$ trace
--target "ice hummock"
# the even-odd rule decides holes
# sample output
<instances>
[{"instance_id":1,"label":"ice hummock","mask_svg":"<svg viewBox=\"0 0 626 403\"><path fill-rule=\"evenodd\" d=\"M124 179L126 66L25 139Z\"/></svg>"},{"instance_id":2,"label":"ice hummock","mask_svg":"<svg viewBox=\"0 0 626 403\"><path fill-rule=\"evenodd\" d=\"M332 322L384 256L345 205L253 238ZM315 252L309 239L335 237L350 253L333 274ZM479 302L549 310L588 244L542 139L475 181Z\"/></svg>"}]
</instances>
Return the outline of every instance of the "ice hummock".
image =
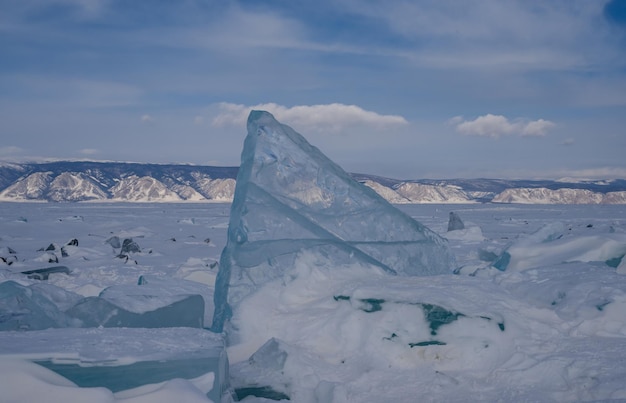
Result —
<instances>
[{"instance_id":1,"label":"ice hummock","mask_svg":"<svg viewBox=\"0 0 626 403\"><path fill-rule=\"evenodd\" d=\"M222 331L224 323L232 314L231 310L243 299L262 285L282 276L292 267L298 254L306 250L329 258L333 265L360 264L376 267L392 275L423 276L450 273L453 258L445 240L386 201L374 191L358 182L290 127L277 122L269 112L252 110L248 119L248 134L245 140L230 218L227 244L222 253L216 284L213 330Z\"/></svg>"},{"instance_id":2,"label":"ice hummock","mask_svg":"<svg viewBox=\"0 0 626 403\"><path fill-rule=\"evenodd\" d=\"M506 270L519 271L545 266L570 262L604 262L611 267L617 268L626 253L626 235L622 233L600 233L596 234L571 236L562 222L554 222L545 225L536 231L512 243L492 265L502 271Z\"/></svg>"}]
</instances>

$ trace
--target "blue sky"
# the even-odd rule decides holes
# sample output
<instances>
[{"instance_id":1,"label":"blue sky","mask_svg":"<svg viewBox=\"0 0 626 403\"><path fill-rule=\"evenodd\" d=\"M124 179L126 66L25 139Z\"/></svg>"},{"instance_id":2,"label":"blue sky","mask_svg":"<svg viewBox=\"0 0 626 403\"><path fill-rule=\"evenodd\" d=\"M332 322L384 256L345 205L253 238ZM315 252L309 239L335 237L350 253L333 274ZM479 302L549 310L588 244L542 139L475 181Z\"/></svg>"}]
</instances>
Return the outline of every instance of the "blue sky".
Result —
<instances>
[{"instance_id":1,"label":"blue sky","mask_svg":"<svg viewBox=\"0 0 626 403\"><path fill-rule=\"evenodd\" d=\"M222 165L238 165L245 132L245 119L250 108L265 109L298 131L347 170L400 178L463 178L486 177L529 178L626 178L626 0L319 0L315 1L109 0L0 0L0 160L81 159Z\"/></svg>"}]
</instances>

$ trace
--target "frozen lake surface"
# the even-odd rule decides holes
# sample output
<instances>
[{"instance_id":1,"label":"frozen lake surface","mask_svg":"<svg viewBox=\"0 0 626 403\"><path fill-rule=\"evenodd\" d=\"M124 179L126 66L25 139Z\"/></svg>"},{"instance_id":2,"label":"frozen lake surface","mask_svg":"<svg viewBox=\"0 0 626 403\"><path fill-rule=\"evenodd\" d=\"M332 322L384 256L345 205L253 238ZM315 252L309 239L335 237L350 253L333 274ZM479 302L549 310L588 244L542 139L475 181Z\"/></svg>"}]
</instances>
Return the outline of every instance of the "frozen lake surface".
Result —
<instances>
[{"instance_id":1,"label":"frozen lake surface","mask_svg":"<svg viewBox=\"0 0 626 403\"><path fill-rule=\"evenodd\" d=\"M291 276L259 291L242 310L241 333L258 335L257 340L278 339L263 348L262 343L235 346L228 349L233 387L243 389L254 383L297 402L466 401L626 401L626 263L626 205L517 205L475 204L470 205L399 205L401 209L448 240L456 259L457 274L423 277L364 276L360 270L335 270L305 256ZM188 291L191 281L205 300L204 325L211 325L213 288L220 254L226 243L230 204L92 204L0 203L0 257L0 283L14 281L21 285L51 284L80 297L97 297L107 286L135 286L141 277L167 288L168 282ZM30 361L69 360L84 366L118 365L189 357L211 348L215 336L204 329L62 329L0 332L0 401L152 401L203 401L218 381L215 372L182 374L176 379L127 390L79 387ZM31 278L21 272L64 265L70 272L49 273L47 280ZM122 254L111 238L132 239L140 249ZM447 232L449 212L455 211L466 224L463 230ZM65 295L54 300L61 311L74 301ZM508 253L505 272L491 267ZM267 401L260 397L248 396L244 401ZM138 312L149 308L124 305ZM260 348L255 360L248 360Z\"/></svg>"}]
</instances>

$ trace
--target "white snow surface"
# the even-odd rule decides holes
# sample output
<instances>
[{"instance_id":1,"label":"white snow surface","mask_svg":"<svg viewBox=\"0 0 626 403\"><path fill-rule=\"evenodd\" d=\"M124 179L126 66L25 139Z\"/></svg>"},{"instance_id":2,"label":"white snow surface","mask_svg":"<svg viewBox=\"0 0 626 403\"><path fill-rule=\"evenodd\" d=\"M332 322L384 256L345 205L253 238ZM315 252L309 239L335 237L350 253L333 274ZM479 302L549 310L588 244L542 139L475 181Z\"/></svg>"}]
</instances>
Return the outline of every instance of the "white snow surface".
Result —
<instances>
[{"instance_id":1,"label":"white snow surface","mask_svg":"<svg viewBox=\"0 0 626 403\"><path fill-rule=\"evenodd\" d=\"M330 267L321 256L302 255L292 271L262 288L245 300L233 319L240 337L228 349L233 386L269 386L298 402L533 402L626 401L626 259L618 260L626 244L626 205L558 206L473 204L455 205L401 205L401 209L447 239L457 259L458 274L413 278L391 276L367 267ZM165 285L169 279L194 281L211 296L220 253L225 244L229 204L145 204L117 203L62 204L0 203L0 256L6 257L15 251L16 261L9 266L0 261L0 282L11 280L27 285L39 282L18 272L50 266L39 249L52 243L61 246L75 238L79 246L65 247L70 256L58 258L72 273L52 273L46 282L84 296L96 295L104 288L115 285L133 286L141 275ZM81 388L57 374L29 361L40 357L83 361L112 359L132 361L176 356L200 348L211 333L201 329L63 329L0 333L0 402L46 401L51 402L205 402L215 379L212 373L192 380L177 379L115 393L105 388ZM260 363L260 373L249 370L249 356L273 337L288 354L281 369L275 370L274 363ZM142 249L127 261L115 257L117 252L104 241L114 235L133 238ZM458 316L432 332L423 305L438 306ZM501 273L485 256L499 256L506 250L512 253L512 267ZM454 210L466 223L467 230L446 232L449 212ZM244 402L271 401L249 396ZM617 269L604 261L613 258Z\"/></svg>"}]
</instances>

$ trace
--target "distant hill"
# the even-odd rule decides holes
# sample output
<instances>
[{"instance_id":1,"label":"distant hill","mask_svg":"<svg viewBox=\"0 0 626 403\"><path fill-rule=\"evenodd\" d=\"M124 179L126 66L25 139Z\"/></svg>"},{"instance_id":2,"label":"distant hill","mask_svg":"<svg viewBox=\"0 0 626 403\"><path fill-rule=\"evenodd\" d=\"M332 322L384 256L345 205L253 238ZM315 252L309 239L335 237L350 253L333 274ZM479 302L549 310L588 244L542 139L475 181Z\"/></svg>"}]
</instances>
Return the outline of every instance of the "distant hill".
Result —
<instances>
[{"instance_id":1,"label":"distant hill","mask_svg":"<svg viewBox=\"0 0 626 403\"><path fill-rule=\"evenodd\" d=\"M231 202L233 197L238 167L220 167L195 165L81 161L60 161L41 163L0 163L0 201L36 201L59 202L111 201L142 202ZM481 179L452 179L438 180L426 179L402 180L365 174L352 174L355 179L372 188L392 203L472 203L479 202L545 204L626 204L626 180L576 181Z\"/></svg>"}]
</instances>

